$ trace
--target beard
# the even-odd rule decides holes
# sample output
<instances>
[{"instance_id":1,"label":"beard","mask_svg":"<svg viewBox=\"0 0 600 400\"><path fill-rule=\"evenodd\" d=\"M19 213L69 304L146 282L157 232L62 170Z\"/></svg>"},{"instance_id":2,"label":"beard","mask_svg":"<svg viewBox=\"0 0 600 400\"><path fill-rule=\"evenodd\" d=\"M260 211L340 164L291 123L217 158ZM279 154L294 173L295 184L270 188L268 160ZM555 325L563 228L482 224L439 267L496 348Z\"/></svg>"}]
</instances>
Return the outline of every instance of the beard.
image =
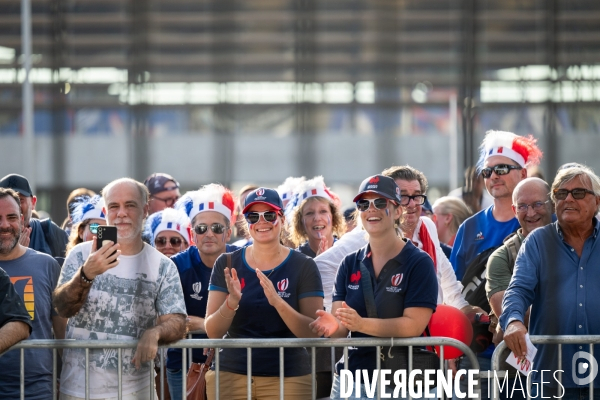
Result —
<instances>
[{"instance_id":1,"label":"beard","mask_svg":"<svg viewBox=\"0 0 600 400\"><path fill-rule=\"evenodd\" d=\"M0 229L0 233L12 233L12 237L0 239L0 254L5 255L10 253L17 245L21 234L21 229L9 228L7 229Z\"/></svg>"}]
</instances>

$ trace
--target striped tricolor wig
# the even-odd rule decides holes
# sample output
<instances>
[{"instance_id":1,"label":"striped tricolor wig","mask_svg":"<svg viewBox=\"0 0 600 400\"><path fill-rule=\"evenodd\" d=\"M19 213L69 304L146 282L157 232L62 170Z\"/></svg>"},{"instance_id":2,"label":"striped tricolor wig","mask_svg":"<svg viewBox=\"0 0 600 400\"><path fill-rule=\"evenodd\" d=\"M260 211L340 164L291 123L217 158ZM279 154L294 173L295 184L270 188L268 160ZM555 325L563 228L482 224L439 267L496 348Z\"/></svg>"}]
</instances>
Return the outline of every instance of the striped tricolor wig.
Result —
<instances>
[{"instance_id":1,"label":"striped tricolor wig","mask_svg":"<svg viewBox=\"0 0 600 400\"><path fill-rule=\"evenodd\" d=\"M541 162L542 152L536 144L536 139L530 135L526 137L517 135L511 132L488 130L480 148L480 156L477 165L477 171L480 172L484 167L485 162L489 157L497 155L508 157L524 168L537 165Z\"/></svg>"}]
</instances>

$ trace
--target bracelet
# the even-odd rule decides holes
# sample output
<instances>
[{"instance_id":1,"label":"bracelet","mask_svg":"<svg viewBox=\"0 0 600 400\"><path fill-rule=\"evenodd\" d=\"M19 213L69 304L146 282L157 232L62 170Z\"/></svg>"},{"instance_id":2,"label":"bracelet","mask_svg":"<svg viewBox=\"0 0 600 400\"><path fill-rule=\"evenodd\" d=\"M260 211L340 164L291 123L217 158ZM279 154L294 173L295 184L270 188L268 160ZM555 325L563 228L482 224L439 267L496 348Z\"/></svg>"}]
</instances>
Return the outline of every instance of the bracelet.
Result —
<instances>
[{"instance_id":1,"label":"bracelet","mask_svg":"<svg viewBox=\"0 0 600 400\"><path fill-rule=\"evenodd\" d=\"M226 298L226 304L227 308L228 308L233 311L237 311L239 308L239 302L236 308L232 308L228 303L229 295L227 295Z\"/></svg>"},{"instance_id":2,"label":"bracelet","mask_svg":"<svg viewBox=\"0 0 600 400\"><path fill-rule=\"evenodd\" d=\"M89 279L84 273L83 269L83 265L80 269L80 277L83 282L87 284L89 284L93 283L93 279Z\"/></svg>"},{"instance_id":3,"label":"bracelet","mask_svg":"<svg viewBox=\"0 0 600 400\"><path fill-rule=\"evenodd\" d=\"M229 317L229 318L224 316L221 312L221 310L219 307L218 312L222 318L227 319L232 319L235 317Z\"/></svg>"}]
</instances>

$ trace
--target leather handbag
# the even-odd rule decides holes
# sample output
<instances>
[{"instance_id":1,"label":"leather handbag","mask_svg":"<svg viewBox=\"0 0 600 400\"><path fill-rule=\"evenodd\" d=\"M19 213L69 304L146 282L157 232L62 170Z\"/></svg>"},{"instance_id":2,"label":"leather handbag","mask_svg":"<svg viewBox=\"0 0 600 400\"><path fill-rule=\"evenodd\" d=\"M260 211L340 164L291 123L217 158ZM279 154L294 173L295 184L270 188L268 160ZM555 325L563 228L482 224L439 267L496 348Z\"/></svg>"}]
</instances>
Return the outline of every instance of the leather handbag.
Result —
<instances>
[{"instance_id":1,"label":"leather handbag","mask_svg":"<svg viewBox=\"0 0 600 400\"><path fill-rule=\"evenodd\" d=\"M214 349L209 349L208 355L204 363L192 363L187 375L187 385L186 396L187 400L207 400L205 374L210 368L214 353Z\"/></svg>"},{"instance_id":2,"label":"leather handbag","mask_svg":"<svg viewBox=\"0 0 600 400\"><path fill-rule=\"evenodd\" d=\"M408 348L403 346L391 346L386 350L384 346L380 353L381 362L380 364L382 369L389 369L393 371L400 370L408 370ZM421 371L428 370L436 370L440 369L440 359L436 353L423 348L413 347L413 357L412 370L420 369ZM369 272L364 264L360 263L361 276L361 280L368 318L378 318L378 314L376 309L372 283ZM428 328L425 329L428 336Z\"/></svg>"}]
</instances>

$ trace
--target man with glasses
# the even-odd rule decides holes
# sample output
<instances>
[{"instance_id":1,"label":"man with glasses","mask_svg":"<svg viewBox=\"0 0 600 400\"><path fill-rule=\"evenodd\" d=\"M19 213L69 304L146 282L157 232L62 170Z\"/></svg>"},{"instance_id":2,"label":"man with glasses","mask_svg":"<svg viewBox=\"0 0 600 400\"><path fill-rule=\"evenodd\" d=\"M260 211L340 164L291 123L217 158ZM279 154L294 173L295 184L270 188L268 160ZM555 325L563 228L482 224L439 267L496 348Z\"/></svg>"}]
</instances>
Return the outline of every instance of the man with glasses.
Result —
<instances>
[{"instance_id":1,"label":"man with glasses","mask_svg":"<svg viewBox=\"0 0 600 400\"><path fill-rule=\"evenodd\" d=\"M497 322L502 313L502 299L512 277L516 258L523 241L533 230L551 224L554 207L550 197L550 187L546 182L538 178L525 178L515 188L513 194L513 211L521 227L515 233L504 240L504 244L491 254L487 262L485 287L488 300L493 312L490 318L494 332L493 343L497 344L501 342L503 333L497 326ZM508 387L513 388L513 379L517 371L507 364L502 364L500 370L509 370L510 379ZM502 362L506 359L508 354L502 356ZM525 320L528 321L528 314Z\"/></svg>"},{"instance_id":2,"label":"man with glasses","mask_svg":"<svg viewBox=\"0 0 600 400\"><path fill-rule=\"evenodd\" d=\"M165 173L154 173L147 178L144 183L148 189L150 196L148 207L148 211L149 215L167 208L172 208L180 196L179 183L171 176Z\"/></svg>"},{"instance_id":3,"label":"man with glasses","mask_svg":"<svg viewBox=\"0 0 600 400\"><path fill-rule=\"evenodd\" d=\"M183 289L188 317L188 327L190 331L200 331L202 334L194 334L193 338L206 338L204 323L210 278L215 261L222 253L234 251L238 248L227 244L231 237L235 203L233 195L230 190L219 184L209 184L196 191L187 192L176 204L176 209L184 211L191 221L192 231L192 240L195 245L172 257L178 269ZM181 348L173 348L168 350L167 375L170 395L173 400L182 398ZM193 362L202 363L207 359L201 349L195 349L192 356Z\"/></svg>"},{"instance_id":4,"label":"man with glasses","mask_svg":"<svg viewBox=\"0 0 600 400\"><path fill-rule=\"evenodd\" d=\"M557 221L530 233L524 242L516 260L513 277L504 295L502 306L504 312L499 319L507 345L519 359L526 354L525 334L536 335L600 335L600 321L597 310L600 275L599 267L600 251L599 239L600 223L595 216L600 206L600 179L592 170L583 166L560 169L551 187L551 197L555 204ZM542 397L556 396L565 399L588 398L590 393L587 385L592 379L596 388L600 383L600 379L595 377L598 370L596 362L587 352L592 352L586 344L562 345L562 364L558 365L559 352L556 345L536 345L538 351L533 361L535 370L549 370L543 380L539 372L533 371L532 381L539 384L544 380ZM558 386L556 380L548 377L558 369L562 369L562 387ZM531 304L529 332L525 325L525 314ZM600 397L597 389L594 393L595 400Z\"/></svg>"},{"instance_id":5,"label":"man with glasses","mask_svg":"<svg viewBox=\"0 0 600 400\"><path fill-rule=\"evenodd\" d=\"M494 199L494 204L464 221L458 229L450 259L457 276L464 286L463 293L468 302L485 310L490 310L485 291L485 279L487 260L492 252L502 244L504 239L519 228L519 223L512 210L512 197L514 189L520 181L527 177L526 167L538 165L542 155L533 137L524 137L508 132L489 130L486 135L480 148L480 156L477 167L483 178L487 190ZM486 325L476 324L477 334L476 346L472 347L477 353L481 371L489 370L491 366L490 359L494 349L491 333L487 332ZM482 396L487 397L487 380L482 380ZM469 359L464 359L462 365L467 370L470 366ZM488 325L489 321L486 316L481 322Z\"/></svg>"}]
</instances>

